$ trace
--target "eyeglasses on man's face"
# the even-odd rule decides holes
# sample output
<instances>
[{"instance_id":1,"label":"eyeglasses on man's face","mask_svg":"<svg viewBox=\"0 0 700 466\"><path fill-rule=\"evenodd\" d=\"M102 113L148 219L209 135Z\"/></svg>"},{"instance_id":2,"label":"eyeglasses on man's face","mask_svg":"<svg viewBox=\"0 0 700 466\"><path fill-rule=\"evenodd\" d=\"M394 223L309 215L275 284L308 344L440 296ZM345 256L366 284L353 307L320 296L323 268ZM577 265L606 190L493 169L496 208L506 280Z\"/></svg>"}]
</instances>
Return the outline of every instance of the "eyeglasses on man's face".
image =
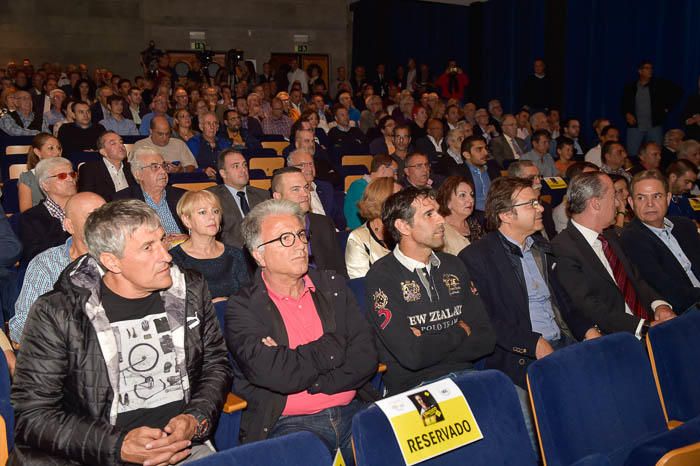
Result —
<instances>
[{"instance_id":1,"label":"eyeglasses on man's face","mask_svg":"<svg viewBox=\"0 0 700 466\"><path fill-rule=\"evenodd\" d=\"M166 171L171 168L171 164L168 162L162 162L160 163L152 163L139 168L142 170L147 169L148 169L152 172L156 172L160 169L162 169Z\"/></svg>"},{"instance_id":2,"label":"eyeglasses on man's face","mask_svg":"<svg viewBox=\"0 0 700 466\"><path fill-rule=\"evenodd\" d=\"M283 233L278 237L263 243L257 246L257 248L279 241L284 247L292 247L295 243L297 237L304 244L308 244L309 238L305 230L301 229L296 233L291 232L287 232Z\"/></svg>"},{"instance_id":3,"label":"eyeglasses on man's face","mask_svg":"<svg viewBox=\"0 0 700 466\"><path fill-rule=\"evenodd\" d=\"M541 206L541 203L536 199L532 199L532 200L515 204L511 207L515 208L517 207L529 205L531 207L536 209L537 208Z\"/></svg>"},{"instance_id":4,"label":"eyeglasses on man's face","mask_svg":"<svg viewBox=\"0 0 700 466\"><path fill-rule=\"evenodd\" d=\"M63 172L47 177L50 178L56 178L59 180L63 181L70 177L73 179L77 178L77 172L73 171L69 171L71 172Z\"/></svg>"}]
</instances>

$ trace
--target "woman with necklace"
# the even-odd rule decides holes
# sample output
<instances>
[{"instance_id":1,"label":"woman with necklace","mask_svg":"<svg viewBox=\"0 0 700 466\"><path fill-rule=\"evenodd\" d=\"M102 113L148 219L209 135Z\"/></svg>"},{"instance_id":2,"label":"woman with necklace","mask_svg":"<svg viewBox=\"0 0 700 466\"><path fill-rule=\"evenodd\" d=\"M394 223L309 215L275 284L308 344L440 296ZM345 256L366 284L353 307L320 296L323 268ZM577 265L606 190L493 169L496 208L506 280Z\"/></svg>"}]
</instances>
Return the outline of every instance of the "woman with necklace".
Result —
<instances>
[{"instance_id":1,"label":"woman with necklace","mask_svg":"<svg viewBox=\"0 0 700 466\"><path fill-rule=\"evenodd\" d=\"M442 251L451 254L456 255L469 244L481 238L485 234L482 226L474 211L475 199L474 188L468 180L460 176L450 176L443 182L438 191L436 199L439 205L439 212L445 219L445 242Z\"/></svg>"},{"instance_id":2,"label":"woman with necklace","mask_svg":"<svg viewBox=\"0 0 700 466\"><path fill-rule=\"evenodd\" d=\"M242 251L236 247L225 245L216 239L220 227L222 215L220 202L217 196L208 190L189 191L183 195L177 205L177 212L183 223L189 230L189 239L169 250L175 263L182 268L193 269L203 274L208 286L213 303L226 300L244 286L250 282L247 265Z\"/></svg>"},{"instance_id":3,"label":"woman with necklace","mask_svg":"<svg viewBox=\"0 0 700 466\"><path fill-rule=\"evenodd\" d=\"M401 186L391 177L381 177L370 182L363 194L362 199L358 203L358 207L361 217L367 219L365 223L351 232L348 238L345 255L346 265L349 279L364 277L373 263L390 252L389 246L385 240L384 229L381 217L382 208L387 198L392 194L401 190Z\"/></svg>"}]
</instances>

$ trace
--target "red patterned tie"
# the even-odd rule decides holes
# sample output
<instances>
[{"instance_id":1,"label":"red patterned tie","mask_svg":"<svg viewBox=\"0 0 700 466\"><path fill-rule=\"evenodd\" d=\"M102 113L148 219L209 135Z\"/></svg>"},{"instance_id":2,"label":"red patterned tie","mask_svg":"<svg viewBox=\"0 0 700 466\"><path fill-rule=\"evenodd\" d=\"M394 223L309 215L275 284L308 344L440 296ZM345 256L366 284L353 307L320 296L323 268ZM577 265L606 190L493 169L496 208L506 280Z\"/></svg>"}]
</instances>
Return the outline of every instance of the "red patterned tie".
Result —
<instances>
[{"instance_id":1,"label":"red patterned tie","mask_svg":"<svg viewBox=\"0 0 700 466\"><path fill-rule=\"evenodd\" d=\"M615 281L623 295L626 303L632 311L635 316L645 319L650 319L647 311L641 304L637 297L633 286L631 282L628 278L627 274L623 265L605 237L602 234L597 237L602 244L603 251L605 256L608 261L613 273Z\"/></svg>"}]
</instances>

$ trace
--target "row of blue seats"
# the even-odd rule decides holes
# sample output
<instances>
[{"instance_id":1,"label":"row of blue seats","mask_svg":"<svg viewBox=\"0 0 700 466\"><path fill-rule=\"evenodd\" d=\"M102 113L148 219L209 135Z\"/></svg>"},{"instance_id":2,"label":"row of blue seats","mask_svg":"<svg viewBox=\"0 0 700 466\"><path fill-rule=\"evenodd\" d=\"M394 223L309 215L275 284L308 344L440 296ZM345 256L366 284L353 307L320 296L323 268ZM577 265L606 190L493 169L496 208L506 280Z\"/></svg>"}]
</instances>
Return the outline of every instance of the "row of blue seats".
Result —
<instances>
[{"instance_id":1,"label":"row of blue seats","mask_svg":"<svg viewBox=\"0 0 700 466\"><path fill-rule=\"evenodd\" d=\"M639 341L629 334L615 334L560 350L530 366L529 380L544 464L549 466L696 465L700 449L700 370L697 364L700 348L697 335L700 330L700 313L695 312L650 330L650 353L664 397L660 401L647 354ZM481 465L538 465L530 444L516 393L510 380L500 371L485 370L458 377L455 381L466 397L483 434L484 439L425 461L428 466ZM326 446L311 433L301 432L223 451L191 464L195 466L250 465L326 466L332 463ZM374 405L354 416L352 424L353 447L358 466L403 465L402 456L388 420L378 406ZM670 430L666 419L683 420L683 424Z\"/></svg>"}]
</instances>

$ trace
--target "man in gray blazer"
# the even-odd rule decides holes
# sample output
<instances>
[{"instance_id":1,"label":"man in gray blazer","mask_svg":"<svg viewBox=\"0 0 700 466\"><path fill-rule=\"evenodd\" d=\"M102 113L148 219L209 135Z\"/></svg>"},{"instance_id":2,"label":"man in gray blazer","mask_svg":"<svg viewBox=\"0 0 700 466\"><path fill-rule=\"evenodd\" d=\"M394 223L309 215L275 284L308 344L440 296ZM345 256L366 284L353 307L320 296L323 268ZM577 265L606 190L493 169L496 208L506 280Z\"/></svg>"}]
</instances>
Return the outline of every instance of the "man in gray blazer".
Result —
<instances>
[{"instance_id":1,"label":"man in gray blazer","mask_svg":"<svg viewBox=\"0 0 700 466\"><path fill-rule=\"evenodd\" d=\"M523 139L516 137L517 129L517 125L515 117L507 113L503 118L501 125L503 134L492 139L489 145L491 153L493 157L503 169L507 169L506 161L518 160L526 151L526 143Z\"/></svg>"},{"instance_id":2,"label":"man in gray blazer","mask_svg":"<svg viewBox=\"0 0 700 466\"><path fill-rule=\"evenodd\" d=\"M243 249L243 240L240 227L244 217L256 205L270 198L269 191L249 186L249 174L247 161L240 151L230 148L222 151L218 156L218 169L224 183L208 189L219 197L222 208L222 231L221 238L222 242Z\"/></svg>"}]
</instances>

